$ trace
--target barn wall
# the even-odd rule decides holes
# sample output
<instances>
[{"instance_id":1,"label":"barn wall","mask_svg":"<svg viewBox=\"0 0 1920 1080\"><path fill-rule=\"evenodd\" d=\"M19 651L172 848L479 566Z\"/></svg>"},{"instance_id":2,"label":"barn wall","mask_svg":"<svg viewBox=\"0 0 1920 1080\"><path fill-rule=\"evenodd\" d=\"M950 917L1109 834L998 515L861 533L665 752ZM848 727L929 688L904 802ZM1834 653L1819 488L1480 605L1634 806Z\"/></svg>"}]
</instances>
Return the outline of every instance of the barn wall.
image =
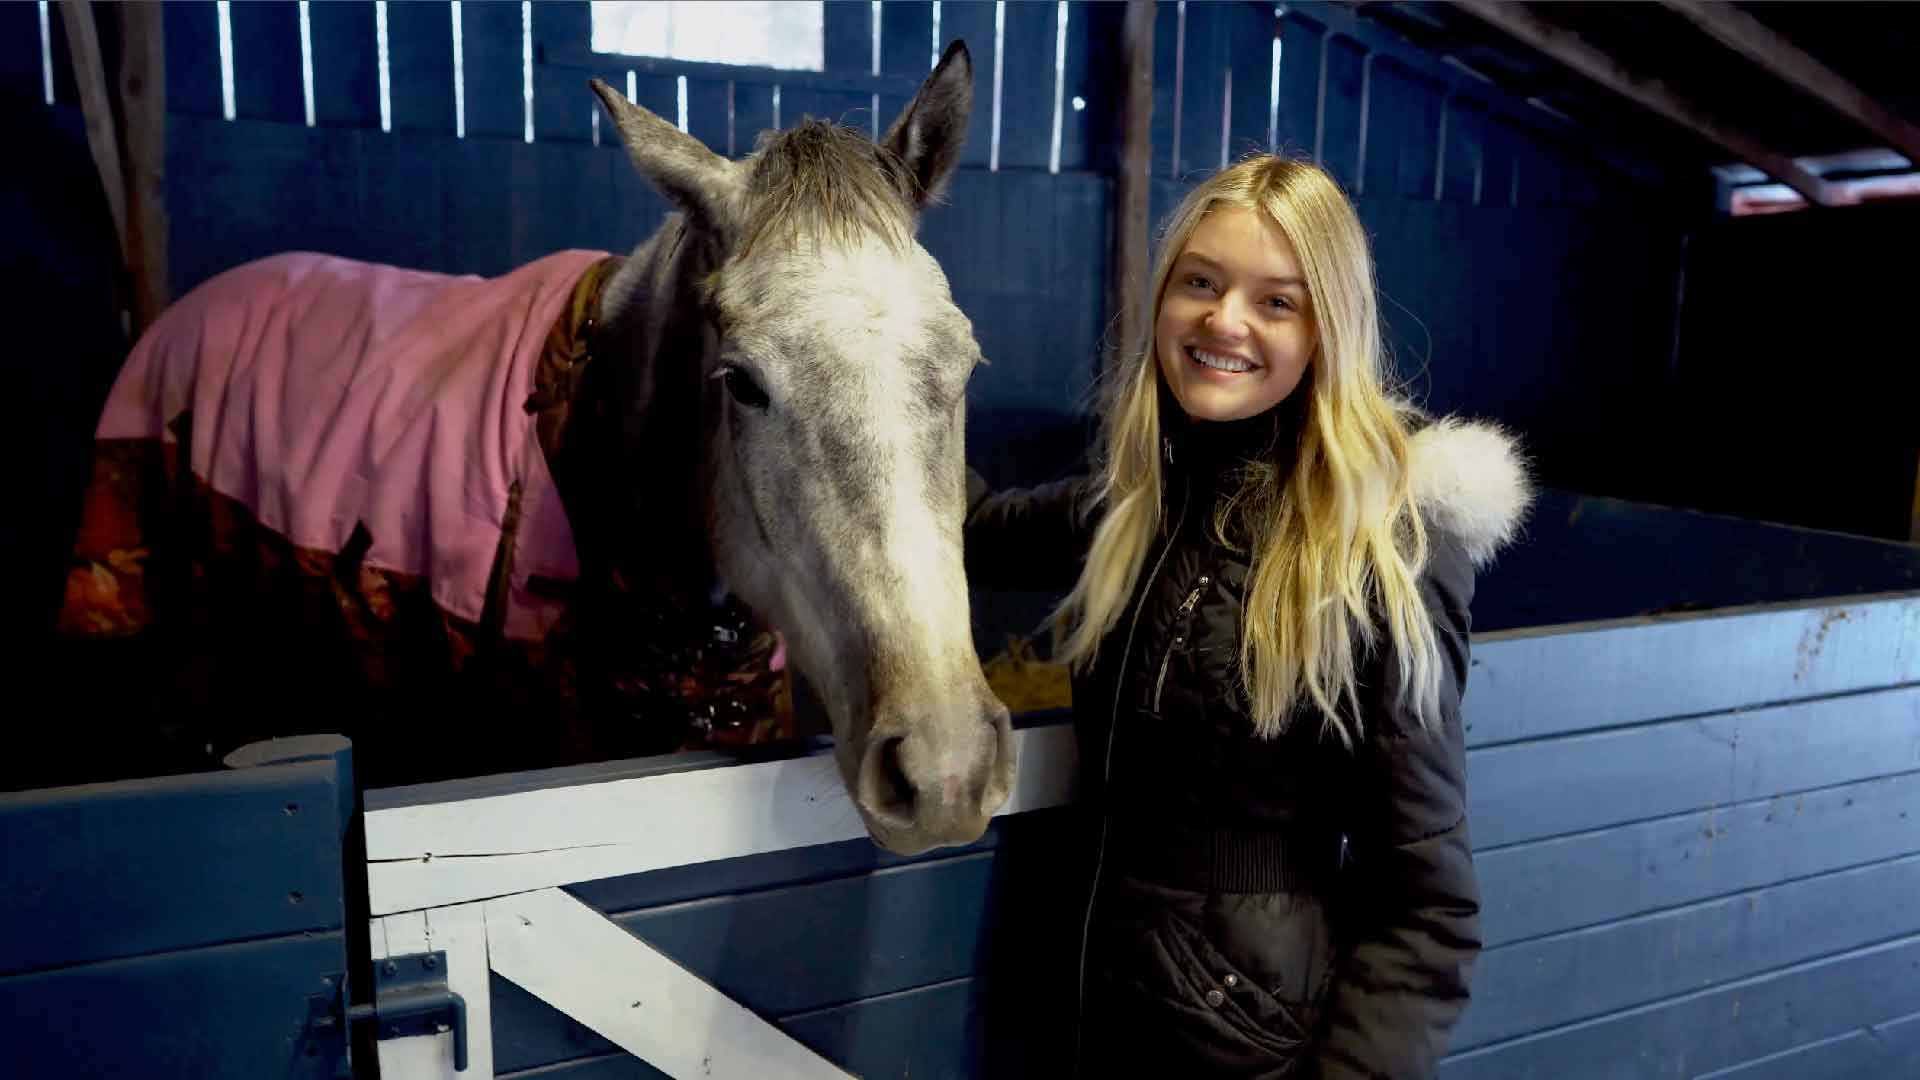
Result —
<instances>
[{"instance_id":1,"label":"barn wall","mask_svg":"<svg viewBox=\"0 0 1920 1080\"><path fill-rule=\"evenodd\" d=\"M1446 1080L1489 1078L1890 1077L1911 1075L1920 1060L1920 843L1920 596L1661 619L1479 637L1467 699L1469 812L1482 888L1484 945L1470 1005L1440 1072ZM1076 954L1088 871L1088 822L1071 806L1003 818L973 847L902 860L859 840L574 885L569 891L837 1063L866 1077L1059 1077L1070 1054ZM492 980L495 1067L503 1077L652 1077L658 1074L508 981ZM369 809L438 801L431 787L369 797Z\"/></svg>"},{"instance_id":2,"label":"barn wall","mask_svg":"<svg viewBox=\"0 0 1920 1080\"><path fill-rule=\"evenodd\" d=\"M1619 454L1594 452L1619 407L1645 394L1644 378L1667 371L1680 249L1677 212L1659 169L1618 147L1588 145L1569 124L1481 84L1332 5L1294 4L1279 25L1278 103L1272 101L1275 17L1265 4L1164 4L1157 9L1152 212L1157 222L1194 180L1235 156L1271 147L1324 160L1355 196L1376 243L1396 359L1413 392L1436 408L1496 417L1528 434L1549 482L1617 495L1630 486ZM182 290L232 264L283 249L308 248L438 270L495 273L565 245L626 249L652 229L666 209L594 123L588 75L622 85L633 68L637 100L673 117L677 75L686 75L689 129L720 152L745 152L753 128L772 121L776 91L782 124L809 112L864 126L889 121L930 65L933 5L896 0L883 4L881 72L871 73L870 4L828 4L827 72L766 74L720 66L639 61L589 53L586 4L544 2L533 7L533 143L523 142L519 13L512 4L464 7L465 138L455 138L450 15L443 4L390 7L391 133L379 131L372 4L322 4L311 25L316 127L305 126L293 4L234 8L235 121L222 120L214 5L194 0L167 7L174 282ZM992 480L1025 480L1067 467L1085 435L1078 419L1101 348L1116 119L1119 6L1067 4L1058 173L1052 141L1058 4L1009 4L997 32L993 4L943 3L940 37L966 39L976 64L976 115L951 203L927 214L923 231L992 362L973 386L975 456ZM997 148L994 117L996 64L1001 72Z\"/></svg>"}]
</instances>

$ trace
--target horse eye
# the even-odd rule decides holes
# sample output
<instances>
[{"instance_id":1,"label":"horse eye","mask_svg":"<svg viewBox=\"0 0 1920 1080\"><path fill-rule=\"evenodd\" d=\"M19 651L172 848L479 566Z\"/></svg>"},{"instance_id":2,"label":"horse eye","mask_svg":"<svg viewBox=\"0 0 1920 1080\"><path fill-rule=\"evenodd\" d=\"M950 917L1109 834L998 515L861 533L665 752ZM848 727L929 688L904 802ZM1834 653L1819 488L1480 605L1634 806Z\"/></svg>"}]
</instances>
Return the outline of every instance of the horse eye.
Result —
<instances>
[{"instance_id":1,"label":"horse eye","mask_svg":"<svg viewBox=\"0 0 1920 1080\"><path fill-rule=\"evenodd\" d=\"M737 367L730 366L722 369L720 375L727 390L737 403L756 409L766 409L770 403L769 397L755 381L743 370Z\"/></svg>"}]
</instances>

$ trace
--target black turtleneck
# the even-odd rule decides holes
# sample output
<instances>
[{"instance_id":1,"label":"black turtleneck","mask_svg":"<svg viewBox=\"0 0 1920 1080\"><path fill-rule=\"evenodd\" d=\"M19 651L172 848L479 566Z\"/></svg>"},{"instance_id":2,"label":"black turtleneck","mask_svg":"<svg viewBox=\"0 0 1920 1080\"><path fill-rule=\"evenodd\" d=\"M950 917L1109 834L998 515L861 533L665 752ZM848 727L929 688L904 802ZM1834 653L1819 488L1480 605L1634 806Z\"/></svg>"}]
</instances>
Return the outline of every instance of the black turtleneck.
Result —
<instances>
[{"instance_id":1,"label":"black turtleneck","mask_svg":"<svg viewBox=\"0 0 1920 1080\"><path fill-rule=\"evenodd\" d=\"M1163 385L1162 402L1163 454L1168 456L1171 477L1192 479L1195 492L1228 493L1237 485L1239 470L1250 461L1266 461L1284 467L1294 454L1307 400L1304 385L1264 413L1233 421L1192 420Z\"/></svg>"}]
</instances>

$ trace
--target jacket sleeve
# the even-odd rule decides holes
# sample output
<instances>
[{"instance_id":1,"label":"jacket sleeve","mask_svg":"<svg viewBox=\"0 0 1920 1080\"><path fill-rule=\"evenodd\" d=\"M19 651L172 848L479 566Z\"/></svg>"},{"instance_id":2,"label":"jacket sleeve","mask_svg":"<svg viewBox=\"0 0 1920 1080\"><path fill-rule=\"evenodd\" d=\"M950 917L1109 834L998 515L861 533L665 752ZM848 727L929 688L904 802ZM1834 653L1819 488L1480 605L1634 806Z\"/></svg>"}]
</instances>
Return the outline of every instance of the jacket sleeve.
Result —
<instances>
[{"instance_id":1,"label":"jacket sleeve","mask_svg":"<svg viewBox=\"0 0 1920 1080\"><path fill-rule=\"evenodd\" d=\"M1398 671L1390 656L1381 659L1374 684L1384 692L1372 709L1351 802L1351 863L1340 886L1345 941L1317 1055L1317 1075L1324 1080L1431 1078L1445 1050L1449 1033L1467 1004L1472 970L1480 949L1479 894L1465 818L1465 745L1459 706L1468 667L1473 567L1457 543L1438 533L1421 587L1439 644L1441 725L1429 733L1392 707Z\"/></svg>"},{"instance_id":2,"label":"jacket sleeve","mask_svg":"<svg viewBox=\"0 0 1920 1080\"><path fill-rule=\"evenodd\" d=\"M989 492L982 476L968 469L968 512L964 529L964 556L967 575L975 584L992 588L1065 592L1078 578L1096 524L1090 515L1092 480L1082 475L1035 487Z\"/></svg>"}]
</instances>

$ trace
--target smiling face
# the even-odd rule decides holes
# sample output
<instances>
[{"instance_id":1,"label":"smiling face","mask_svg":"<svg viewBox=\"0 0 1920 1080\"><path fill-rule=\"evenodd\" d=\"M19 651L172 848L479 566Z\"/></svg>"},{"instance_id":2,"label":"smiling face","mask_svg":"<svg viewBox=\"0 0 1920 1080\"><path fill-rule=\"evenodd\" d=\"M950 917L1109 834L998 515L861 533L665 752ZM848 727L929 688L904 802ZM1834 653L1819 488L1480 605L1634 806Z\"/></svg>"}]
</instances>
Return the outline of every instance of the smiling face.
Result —
<instances>
[{"instance_id":1,"label":"smiling face","mask_svg":"<svg viewBox=\"0 0 1920 1080\"><path fill-rule=\"evenodd\" d=\"M1193 231L1167 278L1153 332L1160 371L1183 410L1196 421L1231 421L1259 415L1281 402L1298 387L1318 344L1313 309L1296 251L1280 227L1266 214L1235 206L1219 206L1208 212Z\"/></svg>"}]
</instances>

